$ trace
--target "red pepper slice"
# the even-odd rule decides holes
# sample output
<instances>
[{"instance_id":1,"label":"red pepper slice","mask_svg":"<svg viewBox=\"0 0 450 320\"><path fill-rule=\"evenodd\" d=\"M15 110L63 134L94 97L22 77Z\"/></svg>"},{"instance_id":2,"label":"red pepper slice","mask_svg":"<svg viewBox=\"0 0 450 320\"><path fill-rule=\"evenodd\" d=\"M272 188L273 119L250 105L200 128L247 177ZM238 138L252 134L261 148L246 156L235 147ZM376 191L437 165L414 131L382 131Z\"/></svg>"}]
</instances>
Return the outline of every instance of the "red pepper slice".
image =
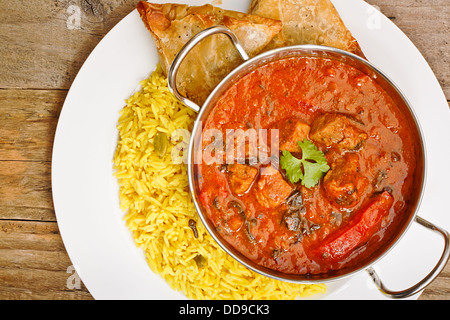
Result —
<instances>
[{"instance_id":1,"label":"red pepper slice","mask_svg":"<svg viewBox=\"0 0 450 320\"><path fill-rule=\"evenodd\" d=\"M394 201L393 197L389 192L385 191L371 200L367 207L359 212L348 227L341 231L331 235L318 249L317 254L322 258L326 259L331 262L336 262L343 258L353 251L358 246L368 241L373 234L377 231L377 228L383 217L387 215Z\"/></svg>"}]
</instances>

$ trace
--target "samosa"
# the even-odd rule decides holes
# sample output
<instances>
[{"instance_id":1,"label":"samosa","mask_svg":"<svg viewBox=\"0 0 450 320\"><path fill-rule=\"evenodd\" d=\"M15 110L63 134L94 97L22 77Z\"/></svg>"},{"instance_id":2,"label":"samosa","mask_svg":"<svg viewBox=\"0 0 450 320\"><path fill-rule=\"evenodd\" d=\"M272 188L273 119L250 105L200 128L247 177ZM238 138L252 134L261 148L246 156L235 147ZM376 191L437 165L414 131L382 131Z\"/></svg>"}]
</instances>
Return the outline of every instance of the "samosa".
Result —
<instances>
[{"instance_id":1,"label":"samosa","mask_svg":"<svg viewBox=\"0 0 450 320\"><path fill-rule=\"evenodd\" d=\"M137 4L137 9L145 25L153 37L159 54L161 66L166 75L175 56L188 41L199 32L214 25L224 25L233 31L250 57L254 56L261 52L281 30L281 21L223 9L211 5L191 6L180 4L155 4L142 1ZM243 61L229 39L223 35L214 35L202 41L187 55L181 66L177 76L177 86L180 93L201 106L211 92L224 77Z\"/></svg>"},{"instance_id":2,"label":"samosa","mask_svg":"<svg viewBox=\"0 0 450 320\"><path fill-rule=\"evenodd\" d=\"M330 0L253 0L249 8L249 13L263 17L279 20L282 22L282 30L264 50L265 51L270 49L292 45L307 44L323 45L337 48L365 57L358 43L344 24L338 12Z\"/></svg>"}]
</instances>

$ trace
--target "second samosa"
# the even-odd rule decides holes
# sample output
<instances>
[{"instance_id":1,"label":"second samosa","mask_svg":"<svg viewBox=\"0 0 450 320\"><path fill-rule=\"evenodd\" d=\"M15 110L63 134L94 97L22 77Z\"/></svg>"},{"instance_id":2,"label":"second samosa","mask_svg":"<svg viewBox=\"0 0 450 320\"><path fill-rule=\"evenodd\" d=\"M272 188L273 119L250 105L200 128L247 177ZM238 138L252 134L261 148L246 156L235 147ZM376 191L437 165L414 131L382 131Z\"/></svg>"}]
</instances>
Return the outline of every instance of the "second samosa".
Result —
<instances>
[{"instance_id":1,"label":"second samosa","mask_svg":"<svg viewBox=\"0 0 450 320\"><path fill-rule=\"evenodd\" d=\"M338 12L330 0L253 0L249 9L249 13L263 17L279 20L282 22L282 30L264 50L293 45L309 44L329 46L344 50L360 56L364 58L364 55L358 43L344 24Z\"/></svg>"}]
</instances>

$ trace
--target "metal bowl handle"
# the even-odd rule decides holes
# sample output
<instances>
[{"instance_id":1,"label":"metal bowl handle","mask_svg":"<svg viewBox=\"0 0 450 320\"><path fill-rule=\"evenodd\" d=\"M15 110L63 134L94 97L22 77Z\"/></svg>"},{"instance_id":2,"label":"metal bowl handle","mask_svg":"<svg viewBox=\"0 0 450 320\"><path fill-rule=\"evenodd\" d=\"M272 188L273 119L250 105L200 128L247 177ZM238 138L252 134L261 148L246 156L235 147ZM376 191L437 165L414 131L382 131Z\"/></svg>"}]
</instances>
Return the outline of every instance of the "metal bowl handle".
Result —
<instances>
[{"instance_id":1,"label":"metal bowl handle","mask_svg":"<svg viewBox=\"0 0 450 320\"><path fill-rule=\"evenodd\" d=\"M388 290L372 267L367 268L366 270L382 294L391 298L396 299L400 299L409 297L421 291L435 279L445 266L449 258L450 250L449 233L445 230L435 225L420 217L416 217L415 221L425 227L442 235L445 241L444 250L439 261L430 273L423 279L419 282L413 286L405 290L399 291Z\"/></svg>"},{"instance_id":2,"label":"metal bowl handle","mask_svg":"<svg viewBox=\"0 0 450 320\"><path fill-rule=\"evenodd\" d=\"M178 90L176 84L176 80L177 74L181 64L186 56L199 42L208 37L212 35L219 34L224 34L228 36L239 53L243 60L248 60L249 56L248 55L234 33L228 28L224 26L218 25L205 29L197 34L193 37L187 42L176 56L174 60L171 65L170 69L168 73L168 85L169 89L175 96L178 99L187 106L197 112L200 110L200 106L199 106L194 102L183 96Z\"/></svg>"}]
</instances>

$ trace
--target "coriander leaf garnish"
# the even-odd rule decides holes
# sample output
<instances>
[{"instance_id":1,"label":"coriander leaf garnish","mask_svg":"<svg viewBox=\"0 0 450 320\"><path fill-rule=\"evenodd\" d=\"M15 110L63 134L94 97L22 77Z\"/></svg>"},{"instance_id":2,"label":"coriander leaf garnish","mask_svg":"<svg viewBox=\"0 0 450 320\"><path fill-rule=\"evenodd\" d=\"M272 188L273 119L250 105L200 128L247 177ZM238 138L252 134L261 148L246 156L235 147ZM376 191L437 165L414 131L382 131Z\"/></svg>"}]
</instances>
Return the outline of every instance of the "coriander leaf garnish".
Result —
<instances>
[{"instance_id":1,"label":"coriander leaf garnish","mask_svg":"<svg viewBox=\"0 0 450 320\"><path fill-rule=\"evenodd\" d=\"M302 160L295 158L289 151L283 150L282 153L283 153L280 159L280 162L282 169L286 170L286 174L291 183L296 183L301 179L303 178L302 167L301 168L302 163Z\"/></svg>"},{"instance_id":2,"label":"coriander leaf garnish","mask_svg":"<svg viewBox=\"0 0 450 320\"><path fill-rule=\"evenodd\" d=\"M286 175L291 183L297 183L300 179L303 186L310 188L318 184L320 179L330 168L322 151L318 150L316 146L310 141L305 139L303 142L297 142L302 151L302 159L295 158L288 150L283 150L280 159L281 168L286 170Z\"/></svg>"}]
</instances>

